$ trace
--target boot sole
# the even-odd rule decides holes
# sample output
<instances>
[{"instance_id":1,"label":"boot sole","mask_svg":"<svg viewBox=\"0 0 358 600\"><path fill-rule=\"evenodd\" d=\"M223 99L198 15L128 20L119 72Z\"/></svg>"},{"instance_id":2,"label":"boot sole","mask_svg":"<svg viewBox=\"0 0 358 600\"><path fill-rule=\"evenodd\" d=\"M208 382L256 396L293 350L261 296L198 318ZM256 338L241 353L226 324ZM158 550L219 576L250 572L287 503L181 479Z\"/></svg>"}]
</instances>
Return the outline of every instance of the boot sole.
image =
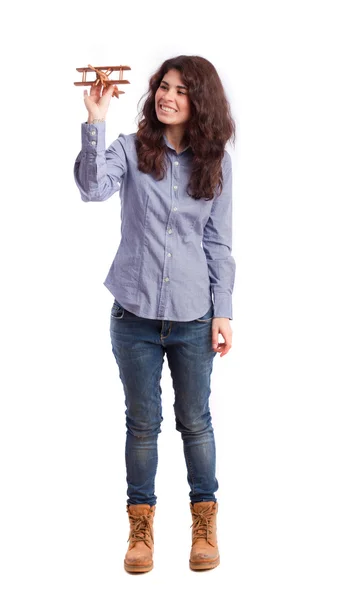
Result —
<instances>
[{"instance_id":1,"label":"boot sole","mask_svg":"<svg viewBox=\"0 0 358 600\"><path fill-rule=\"evenodd\" d=\"M129 573L143 573L148 572L153 569L153 562L149 565L145 566L137 565L127 565L124 561L124 569Z\"/></svg>"},{"instance_id":2,"label":"boot sole","mask_svg":"<svg viewBox=\"0 0 358 600\"><path fill-rule=\"evenodd\" d=\"M212 569L216 567L220 564L220 557L219 557L213 561L210 562L194 563L189 560L189 565L191 570L207 570Z\"/></svg>"}]
</instances>

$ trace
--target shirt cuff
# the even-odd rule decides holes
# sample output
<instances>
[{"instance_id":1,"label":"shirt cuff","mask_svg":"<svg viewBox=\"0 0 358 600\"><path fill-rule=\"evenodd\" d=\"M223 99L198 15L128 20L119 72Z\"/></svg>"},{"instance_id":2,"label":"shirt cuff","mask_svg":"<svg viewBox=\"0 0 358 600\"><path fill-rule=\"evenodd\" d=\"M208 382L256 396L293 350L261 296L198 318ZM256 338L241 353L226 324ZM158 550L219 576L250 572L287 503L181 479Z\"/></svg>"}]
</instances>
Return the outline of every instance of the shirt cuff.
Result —
<instances>
[{"instance_id":1,"label":"shirt cuff","mask_svg":"<svg viewBox=\"0 0 358 600\"><path fill-rule=\"evenodd\" d=\"M105 122L100 122L95 124L81 123L82 151L89 152L97 153L106 150L105 141Z\"/></svg>"},{"instance_id":2,"label":"shirt cuff","mask_svg":"<svg viewBox=\"0 0 358 600\"><path fill-rule=\"evenodd\" d=\"M233 319L232 302L232 293L218 292L217 293L213 292L213 307L214 309L213 318L217 317L221 317L228 318L231 320Z\"/></svg>"}]
</instances>

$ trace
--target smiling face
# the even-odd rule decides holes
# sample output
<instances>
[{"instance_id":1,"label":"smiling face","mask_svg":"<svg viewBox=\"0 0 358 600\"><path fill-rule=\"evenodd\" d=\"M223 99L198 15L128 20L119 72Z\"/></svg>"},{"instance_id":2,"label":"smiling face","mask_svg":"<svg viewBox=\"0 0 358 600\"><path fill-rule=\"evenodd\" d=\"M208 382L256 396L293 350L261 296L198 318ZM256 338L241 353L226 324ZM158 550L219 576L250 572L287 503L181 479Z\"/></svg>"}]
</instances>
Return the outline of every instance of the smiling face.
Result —
<instances>
[{"instance_id":1,"label":"smiling face","mask_svg":"<svg viewBox=\"0 0 358 600\"><path fill-rule=\"evenodd\" d=\"M168 126L177 125L184 125L190 118L190 103L188 91L183 82L179 71L175 69L171 69L165 74L155 95L155 109L158 120Z\"/></svg>"}]
</instances>

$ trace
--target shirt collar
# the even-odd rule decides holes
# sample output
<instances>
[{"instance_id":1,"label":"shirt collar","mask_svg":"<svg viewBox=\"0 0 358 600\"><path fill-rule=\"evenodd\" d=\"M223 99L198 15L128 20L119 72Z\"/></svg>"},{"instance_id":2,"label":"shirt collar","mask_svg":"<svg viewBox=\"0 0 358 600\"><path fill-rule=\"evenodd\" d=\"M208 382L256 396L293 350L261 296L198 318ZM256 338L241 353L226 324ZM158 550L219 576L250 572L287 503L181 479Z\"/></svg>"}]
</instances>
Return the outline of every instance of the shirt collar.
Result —
<instances>
[{"instance_id":1,"label":"shirt collar","mask_svg":"<svg viewBox=\"0 0 358 600\"><path fill-rule=\"evenodd\" d=\"M165 134L163 134L163 139L164 137L165 142L168 147L176 152L175 148L170 144ZM184 148L178 155L183 154L184 152L190 148L190 144Z\"/></svg>"}]
</instances>

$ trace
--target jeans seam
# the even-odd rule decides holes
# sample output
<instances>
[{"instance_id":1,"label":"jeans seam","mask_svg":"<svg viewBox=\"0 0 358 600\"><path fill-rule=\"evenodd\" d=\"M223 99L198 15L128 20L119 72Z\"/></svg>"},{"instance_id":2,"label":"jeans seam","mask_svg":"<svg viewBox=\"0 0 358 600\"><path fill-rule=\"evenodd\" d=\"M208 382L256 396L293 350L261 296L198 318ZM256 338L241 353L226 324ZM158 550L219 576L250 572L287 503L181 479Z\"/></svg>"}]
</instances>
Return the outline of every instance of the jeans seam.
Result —
<instances>
[{"instance_id":1,"label":"jeans seam","mask_svg":"<svg viewBox=\"0 0 358 600\"><path fill-rule=\"evenodd\" d=\"M194 473L192 468L192 464L190 460L189 456L186 450L185 445L184 448L184 452L186 459L187 463L188 473L190 473L191 481L191 485L192 493L195 494L196 492L195 488Z\"/></svg>"}]
</instances>

